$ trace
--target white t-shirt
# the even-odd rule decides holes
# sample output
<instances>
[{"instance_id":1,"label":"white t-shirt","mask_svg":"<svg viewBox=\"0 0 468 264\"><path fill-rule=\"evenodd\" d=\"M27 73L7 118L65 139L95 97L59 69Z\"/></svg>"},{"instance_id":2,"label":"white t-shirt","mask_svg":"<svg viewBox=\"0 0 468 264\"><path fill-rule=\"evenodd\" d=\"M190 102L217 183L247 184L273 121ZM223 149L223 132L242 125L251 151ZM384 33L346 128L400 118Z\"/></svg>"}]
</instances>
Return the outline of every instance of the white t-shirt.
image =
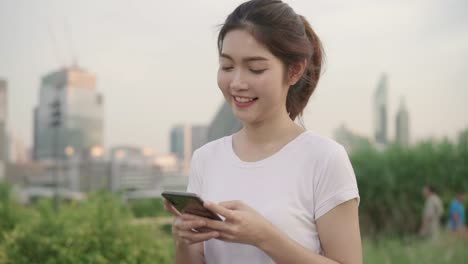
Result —
<instances>
[{"instance_id":1,"label":"white t-shirt","mask_svg":"<svg viewBox=\"0 0 468 264\"><path fill-rule=\"evenodd\" d=\"M278 228L303 246L317 253L322 254L321 247L316 225L316 220L327 212L343 202L357 198L359 203L359 194L355 176L347 154L343 147L334 141L320 136L307 130L294 139L276 153L262 160L254 162L241 161L232 149L232 136L228 136L209 143L194 152L192 160L191 174L189 180L188 191L196 193L205 200L217 203L230 200L240 200L259 212ZM272 259L260 249L250 245L226 242L214 239L204 242L205 263L221 264L226 263L274 263Z\"/></svg>"}]
</instances>

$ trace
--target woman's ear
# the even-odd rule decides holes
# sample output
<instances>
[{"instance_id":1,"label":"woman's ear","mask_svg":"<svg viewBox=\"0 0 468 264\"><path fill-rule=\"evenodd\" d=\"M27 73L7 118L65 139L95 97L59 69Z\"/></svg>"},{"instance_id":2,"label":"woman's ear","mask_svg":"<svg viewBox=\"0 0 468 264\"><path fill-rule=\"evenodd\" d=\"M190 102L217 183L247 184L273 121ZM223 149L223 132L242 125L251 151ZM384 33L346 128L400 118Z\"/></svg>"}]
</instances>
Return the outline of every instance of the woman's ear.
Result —
<instances>
[{"instance_id":1,"label":"woman's ear","mask_svg":"<svg viewBox=\"0 0 468 264\"><path fill-rule=\"evenodd\" d=\"M304 73L305 70L307 65L307 60L305 59L301 61L293 64L289 67L288 72L288 83L290 86L296 84L300 79Z\"/></svg>"}]
</instances>

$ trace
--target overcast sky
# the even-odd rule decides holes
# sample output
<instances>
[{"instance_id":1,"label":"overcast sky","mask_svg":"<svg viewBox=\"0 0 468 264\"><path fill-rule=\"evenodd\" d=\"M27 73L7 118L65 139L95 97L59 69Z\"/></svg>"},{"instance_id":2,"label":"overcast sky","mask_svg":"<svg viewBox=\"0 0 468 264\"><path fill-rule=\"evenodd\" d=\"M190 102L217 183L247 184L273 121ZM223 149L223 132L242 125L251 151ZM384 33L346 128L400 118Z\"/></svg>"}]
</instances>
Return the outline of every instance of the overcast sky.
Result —
<instances>
[{"instance_id":1,"label":"overcast sky","mask_svg":"<svg viewBox=\"0 0 468 264\"><path fill-rule=\"evenodd\" d=\"M50 0L0 0L0 78L6 78L9 86L9 129L29 146L32 142L32 109L37 104L41 76L71 63L76 56L79 65L97 75L99 91L103 93L105 105L105 145L130 144L152 147L161 154L168 151L169 129L179 123L209 124L224 99L215 82L218 63L216 48L217 25L242 1L213 0L195 1L191 0L179 1L82 0L78 1ZM307 128L332 137L333 130L342 123L362 135L372 135L372 97L381 73L387 72L389 80L389 120L390 138L394 137L394 121L400 98L404 97L410 114L412 142L426 138L448 136L452 138L461 130L468 127L468 15L468 0L398 0L386 1L364 0L360 1L296 0L287 2L300 14L306 16L323 42L327 56L326 68L315 93L306 110L305 121Z\"/></svg>"}]
</instances>

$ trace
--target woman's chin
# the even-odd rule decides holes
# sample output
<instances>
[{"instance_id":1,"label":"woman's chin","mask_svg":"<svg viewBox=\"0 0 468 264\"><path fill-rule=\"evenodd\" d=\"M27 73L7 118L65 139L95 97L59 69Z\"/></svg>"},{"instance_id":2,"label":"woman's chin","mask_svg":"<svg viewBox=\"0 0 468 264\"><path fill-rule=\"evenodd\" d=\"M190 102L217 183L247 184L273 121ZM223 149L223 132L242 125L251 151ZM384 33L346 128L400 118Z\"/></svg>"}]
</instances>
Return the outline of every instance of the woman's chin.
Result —
<instances>
[{"instance_id":1,"label":"woman's chin","mask_svg":"<svg viewBox=\"0 0 468 264\"><path fill-rule=\"evenodd\" d=\"M257 122L257 118L250 113L236 113L235 111L234 115L241 123L245 125L246 124L253 124Z\"/></svg>"},{"instance_id":2,"label":"woman's chin","mask_svg":"<svg viewBox=\"0 0 468 264\"><path fill-rule=\"evenodd\" d=\"M257 122L259 117L254 108L249 108L251 107L244 108L238 107L235 103L231 102L231 108L232 112L236 118L237 119L244 124L248 124Z\"/></svg>"},{"instance_id":3,"label":"woman's chin","mask_svg":"<svg viewBox=\"0 0 468 264\"><path fill-rule=\"evenodd\" d=\"M245 112L239 111L235 110L237 109L232 109L232 111L234 115L236 118L237 119L242 122L251 122L253 120L252 113Z\"/></svg>"}]
</instances>

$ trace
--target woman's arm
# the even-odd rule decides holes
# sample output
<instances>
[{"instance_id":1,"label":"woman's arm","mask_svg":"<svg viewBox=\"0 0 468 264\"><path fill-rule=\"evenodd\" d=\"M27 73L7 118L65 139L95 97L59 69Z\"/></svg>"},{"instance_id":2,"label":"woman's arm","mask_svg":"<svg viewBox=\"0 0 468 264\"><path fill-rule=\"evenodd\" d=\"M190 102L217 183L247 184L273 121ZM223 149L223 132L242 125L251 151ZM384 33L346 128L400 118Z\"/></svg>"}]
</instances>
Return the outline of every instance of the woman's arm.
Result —
<instances>
[{"instance_id":1,"label":"woman's arm","mask_svg":"<svg viewBox=\"0 0 468 264\"><path fill-rule=\"evenodd\" d=\"M317 226L322 248L324 252L324 256L319 255L302 246L296 242L279 232L275 232L273 237L265 241L263 245L258 246L274 259L276 263L348 263L353 264L362 263L362 252L361 241L358 217L358 209L356 200L350 200L334 208L317 220Z\"/></svg>"},{"instance_id":2,"label":"woman's arm","mask_svg":"<svg viewBox=\"0 0 468 264\"><path fill-rule=\"evenodd\" d=\"M322 247L326 256L336 260L341 263L362 263L362 244L360 232L357 201L354 199L341 204L336 207L321 217L317 221L317 226Z\"/></svg>"},{"instance_id":3,"label":"woman's arm","mask_svg":"<svg viewBox=\"0 0 468 264\"><path fill-rule=\"evenodd\" d=\"M183 243L177 243L176 241L175 252L175 258L174 263L177 264L204 264L203 243L201 242L196 244L190 245Z\"/></svg>"}]
</instances>

